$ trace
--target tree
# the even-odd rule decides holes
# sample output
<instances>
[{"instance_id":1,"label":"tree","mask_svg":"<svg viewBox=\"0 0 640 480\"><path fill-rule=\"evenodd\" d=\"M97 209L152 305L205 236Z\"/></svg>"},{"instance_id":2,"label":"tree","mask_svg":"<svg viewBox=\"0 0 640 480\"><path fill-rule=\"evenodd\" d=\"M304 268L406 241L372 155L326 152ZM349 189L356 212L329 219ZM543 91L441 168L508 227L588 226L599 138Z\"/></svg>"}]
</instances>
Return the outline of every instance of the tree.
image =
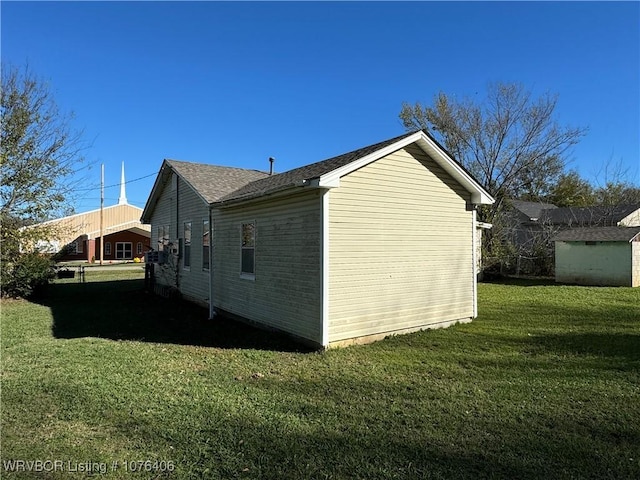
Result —
<instances>
[{"instance_id":1,"label":"tree","mask_svg":"<svg viewBox=\"0 0 640 480\"><path fill-rule=\"evenodd\" d=\"M556 183L550 189L549 195L547 196L546 201L560 207L584 207L596 204L596 197L592 185L581 177L576 171L570 171L567 173L561 174Z\"/></svg>"},{"instance_id":2,"label":"tree","mask_svg":"<svg viewBox=\"0 0 640 480\"><path fill-rule=\"evenodd\" d=\"M67 181L78 165L83 160L81 153L84 147L81 141L81 132L72 131L70 124L74 115L60 112L46 84L34 76L26 67L22 70L12 66L2 66L2 88L0 94L2 119L0 157L0 214L4 217L42 221L65 206L65 201L73 186Z\"/></svg>"},{"instance_id":3,"label":"tree","mask_svg":"<svg viewBox=\"0 0 640 480\"><path fill-rule=\"evenodd\" d=\"M492 207L481 212L482 219L492 223L502 206L504 199L521 197L540 198L549 193L549 188L562 173L565 165L564 156L572 145L576 144L587 131L583 128L562 127L553 119L558 97L547 93L536 100L522 85L498 83L489 85L486 98L481 104L469 99L458 100L442 92L435 96L432 106L424 106L418 102L414 106L404 103L399 116L408 131L419 128L429 130L457 160L462 163L497 200Z\"/></svg>"},{"instance_id":4,"label":"tree","mask_svg":"<svg viewBox=\"0 0 640 480\"><path fill-rule=\"evenodd\" d=\"M630 183L622 181L623 182L608 182L603 186L596 188L594 194L596 199L595 203L599 205L612 206L627 204L640 204L640 187L635 186Z\"/></svg>"},{"instance_id":5,"label":"tree","mask_svg":"<svg viewBox=\"0 0 640 480\"><path fill-rule=\"evenodd\" d=\"M1 130L0 145L0 259L3 265L3 274L10 275L12 266L21 264L19 260L26 247L54 233L43 229L23 228L28 225L48 219L65 210L75 185L71 178L83 160L81 153L85 146L81 139L81 132L74 131L71 127L72 115L61 113L47 85L32 74L27 67L21 69L8 65L2 65L2 81L0 95Z\"/></svg>"}]
</instances>

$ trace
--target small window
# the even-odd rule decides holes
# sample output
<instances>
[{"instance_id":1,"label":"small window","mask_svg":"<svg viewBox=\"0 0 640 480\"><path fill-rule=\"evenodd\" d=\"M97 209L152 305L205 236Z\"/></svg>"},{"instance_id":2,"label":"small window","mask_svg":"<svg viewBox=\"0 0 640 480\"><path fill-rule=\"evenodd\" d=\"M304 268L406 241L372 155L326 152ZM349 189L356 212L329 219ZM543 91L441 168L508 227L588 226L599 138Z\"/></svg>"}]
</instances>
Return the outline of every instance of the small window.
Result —
<instances>
[{"instance_id":1,"label":"small window","mask_svg":"<svg viewBox=\"0 0 640 480\"><path fill-rule=\"evenodd\" d=\"M84 242L83 240L79 240L75 242L76 246L75 252L79 254L83 253L83 246Z\"/></svg>"},{"instance_id":2,"label":"small window","mask_svg":"<svg viewBox=\"0 0 640 480\"><path fill-rule=\"evenodd\" d=\"M210 266L210 245L209 224L209 220L204 220L203 223L202 251L202 264L203 270L209 270Z\"/></svg>"},{"instance_id":3,"label":"small window","mask_svg":"<svg viewBox=\"0 0 640 480\"><path fill-rule=\"evenodd\" d=\"M585 245L589 246L593 246L597 244L597 242L595 241L585 241Z\"/></svg>"},{"instance_id":4,"label":"small window","mask_svg":"<svg viewBox=\"0 0 640 480\"><path fill-rule=\"evenodd\" d=\"M143 246L142 242L138 242L137 245L136 249L137 255L141 255L143 252Z\"/></svg>"},{"instance_id":5,"label":"small window","mask_svg":"<svg viewBox=\"0 0 640 480\"><path fill-rule=\"evenodd\" d=\"M116 260L124 260L133 258L132 251L132 242L116 242L116 254L115 256Z\"/></svg>"},{"instance_id":6,"label":"small window","mask_svg":"<svg viewBox=\"0 0 640 480\"><path fill-rule=\"evenodd\" d=\"M241 274L246 275L251 277L255 275L255 243L256 232L255 223L246 223L242 225L241 254Z\"/></svg>"},{"instance_id":7,"label":"small window","mask_svg":"<svg viewBox=\"0 0 640 480\"><path fill-rule=\"evenodd\" d=\"M105 255L111 255L111 242L106 242L105 244L104 251Z\"/></svg>"},{"instance_id":8,"label":"small window","mask_svg":"<svg viewBox=\"0 0 640 480\"><path fill-rule=\"evenodd\" d=\"M192 222L184 222L184 242L183 249L184 247L183 258L183 264L185 268L189 268L191 265L190 255L191 249L191 234Z\"/></svg>"}]
</instances>

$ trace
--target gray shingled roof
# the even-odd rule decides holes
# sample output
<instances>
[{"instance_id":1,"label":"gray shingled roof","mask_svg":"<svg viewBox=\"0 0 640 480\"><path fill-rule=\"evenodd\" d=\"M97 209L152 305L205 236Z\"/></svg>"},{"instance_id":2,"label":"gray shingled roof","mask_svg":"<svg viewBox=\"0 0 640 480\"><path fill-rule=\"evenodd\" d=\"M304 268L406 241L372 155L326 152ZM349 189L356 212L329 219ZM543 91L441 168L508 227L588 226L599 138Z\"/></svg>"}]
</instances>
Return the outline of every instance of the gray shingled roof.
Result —
<instances>
[{"instance_id":1,"label":"gray shingled roof","mask_svg":"<svg viewBox=\"0 0 640 480\"><path fill-rule=\"evenodd\" d=\"M559 208L552 204L539 202L533 202L517 200L511 200L511 204L518 210L531 219L539 219L543 210L554 209Z\"/></svg>"},{"instance_id":2,"label":"gray shingled roof","mask_svg":"<svg viewBox=\"0 0 640 480\"><path fill-rule=\"evenodd\" d=\"M381 149L415 133L414 131L399 136L382 142L318 162L277 174L258 179L246 184L224 196L220 201L227 202L252 198L296 186L301 186L303 181L314 179L375 152Z\"/></svg>"},{"instance_id":3,"label":"gray shingled roof","mask_svg":"<svg viewBox=\"0 0 640 480\"><path fill-rule=\"evenodd\" d=\"M640 234L640 227L621 227L608 227L577 228L566 230L561 232L552 239L555 241L606 241L629 242L635 237Z\"/></svg>"},{"instance_id":4,"label":"gray shingled roof","mask_svg":"<svg viewBox=\"0 0 640 480\"><path fill-rule=\"evenodd\" d=\"M214 203L219 201L226 196L253 181L269 177L269 174L261 171L188 162L173 160L166 160L173 170L192 186L209 204Z\"/></svg>"},{"instance_id":5,"label":"gray shingled roof","mask_svg":"<svg viewBox=\"0 0 640 480\"><path fill-rule=\"evenodd\" d=\"M624 218L640 208L640 204L634 204L630 205L604 206L578 207L567 207L543 210L540 218L540 222L555 225L570 225L597 226L614 226Z\"/></svg>"}]
</instances>

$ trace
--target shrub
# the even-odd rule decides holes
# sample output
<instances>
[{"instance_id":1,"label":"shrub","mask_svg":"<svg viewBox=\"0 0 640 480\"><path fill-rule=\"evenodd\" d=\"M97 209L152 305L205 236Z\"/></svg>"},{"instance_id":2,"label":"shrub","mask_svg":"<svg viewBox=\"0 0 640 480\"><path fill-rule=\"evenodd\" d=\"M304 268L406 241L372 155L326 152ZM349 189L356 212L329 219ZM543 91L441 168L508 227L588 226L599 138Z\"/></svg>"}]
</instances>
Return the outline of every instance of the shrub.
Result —
<instances>
[{"instance_id":1,"label":"shrub","mask_svg":"<svg viewBox=\"0 0 640 480\"><path fill-rule=\"evenodd\" d=\"M5 263L2 267L0 292L3 297L21 297L23 298L42 295L46 287L55 276L53 265L51 259L36 253L21 254L15 261Z\"/></svg>"}]
</instances>

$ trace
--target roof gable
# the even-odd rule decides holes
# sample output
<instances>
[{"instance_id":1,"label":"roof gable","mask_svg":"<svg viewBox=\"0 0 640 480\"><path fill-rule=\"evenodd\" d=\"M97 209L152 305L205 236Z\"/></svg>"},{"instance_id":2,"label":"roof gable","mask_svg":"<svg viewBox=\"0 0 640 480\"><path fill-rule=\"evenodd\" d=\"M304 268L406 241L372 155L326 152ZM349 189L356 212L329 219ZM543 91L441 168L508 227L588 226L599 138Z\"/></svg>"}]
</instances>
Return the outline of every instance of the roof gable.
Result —
<instances>
[{"instance_id":1,"label":"roof gable","mask_svg":"<svg viewBox=\"0 0 640 480\"><path fill-rule=\"evenodd\" d=\"M526 201L516 200L511 200L510 202L514 208L526 216L530 220L534 221L540 218L541 215L544 210L551 210L559 208L553 204L547 203Z\"/></svg>"},{"instance_id":2,"label":"roof gable","mask_svg":"<svg viewBox=\"0 0 640 480\"><path fill-rule=\"evenodd\" d=\"M249 183L261 179L270 178L269 174L262 171L237 168L170 160L166 161L180 177L191 185L196 192L202 197L205 202L211 204L219 201L231 193L240 189Z\"/></svg>"},{"instance_id":3,"label":"roof gable","mask_svg":"<svg viewBox=\"0 0 640 480\"><path fill-rule=\"evenodd\" d=\"M191 187L204 203L211 204L219 201L230 193L255 180L269 176L269 174L260 171L198 163L165 159L156 178L155 182L142 214L143 221L150 222L151 216L161 194L173 171Z\"/></svg>"}]
</instances>

